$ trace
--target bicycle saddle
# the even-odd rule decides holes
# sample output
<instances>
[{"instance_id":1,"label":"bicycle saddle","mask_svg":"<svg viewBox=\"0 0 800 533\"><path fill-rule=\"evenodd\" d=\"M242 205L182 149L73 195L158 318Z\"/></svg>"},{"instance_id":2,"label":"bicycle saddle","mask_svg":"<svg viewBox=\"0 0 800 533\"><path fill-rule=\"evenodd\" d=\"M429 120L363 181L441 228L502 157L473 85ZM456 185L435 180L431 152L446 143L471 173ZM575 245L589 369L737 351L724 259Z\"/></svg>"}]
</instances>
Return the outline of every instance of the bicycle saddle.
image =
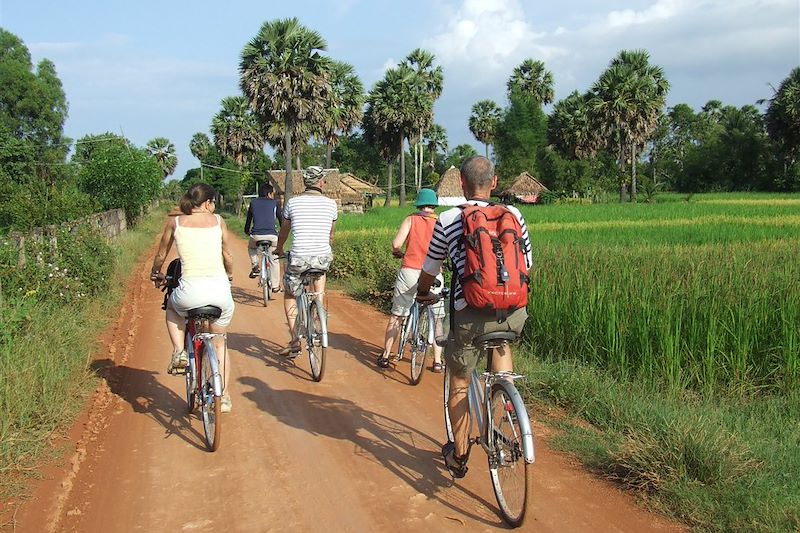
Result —
<instances>
[{"instance_id":1,"label":"bicycle saddle","mask_svg":"<svg viewBox=\"0 0 800 533\"><path fill-rule=\"evenodd\" d=\"M326 274L326 270L316 269L309 269L304 271L303 271L301 275L303 276L307 276L318 277Z\"/></svg>"},{"instance_id":2,"label":"bicycle saddle","mask_svg":"<svg viewBox=\"0 0 800 533\"><path fill-rule=\"evenodd\" d=\"M213 306L204 306L188 310L187 315L190 318L205 318L216 319L221 316L222 311L219 307Z\"/></svg>"},{"instance_id":3,"label":"bicycle saddle","mask_svg":"<svg viewBox=\"0 0 800 533\"><path fill-rule=\"evenodd\" d=\"M480 335L474 338L472 343L476 348L481 349L497 348L505 344L511 343L517 340L518 337L516 333L512 331L499 331L501 332L496 332Z\"/></svg>"},{"instance_id":4,"label":"bicycle saddle","mask_svg":"<svg viewBox=\"0 0 800 533\"><path fill-rule=\"evenodd\" d=\"M268 240L260 240L256 242L256 246L261 246L269 248L270 247L273 245L272 241Z\"/></svg>"}]
</instances>

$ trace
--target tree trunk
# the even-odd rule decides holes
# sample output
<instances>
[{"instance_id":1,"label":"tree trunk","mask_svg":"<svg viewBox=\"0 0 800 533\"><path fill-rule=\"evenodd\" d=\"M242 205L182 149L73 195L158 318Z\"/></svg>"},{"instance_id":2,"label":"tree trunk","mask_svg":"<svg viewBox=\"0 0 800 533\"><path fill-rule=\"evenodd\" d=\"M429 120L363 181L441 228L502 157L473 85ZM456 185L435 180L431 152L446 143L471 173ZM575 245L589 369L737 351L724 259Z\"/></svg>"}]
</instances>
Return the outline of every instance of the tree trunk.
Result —
<instances>
[{"instance_id":1,"label":"tree trunk","mask_svg":"<svg viewBox=\"0 0 800 533\"><path fill-rule=\"evenodd\" d=\"M420 145L419 154L420 152L419 180L417 189L418 191L422 188L423 182L424 157L424 146Z\"/></svg>"},{"instance_id":2,"label":"tree trunk","mask_svg":"<svg viewBox=\"0 0 800 533\"><path fill-rule=\"evenodd\" d=\"M300 154L298 152L295 157L295 165L296 169L300 170L303 168L301 162L300 158Z\"/></svg>"},{"instance_id":3,"label":"tree trunk","mask_svg":"<svg viewBox=\"0 0 800 533\"><path fill-rule=\"evenodd\" d=\"M399 200L399 204L402 208L405 204L406 197L405 184L405 170L404 147L404 138L401 134L400 141L400 181Z\"/></svg>"},{"instance_id":4,"label":"tree trunk","mask_svg":"<svg viewBox=\"0 0 800 533\"><path fill-rule=\"evenodd\" d=\"M326 155L326 168L331 168L332 162L332 152L333 146L329 143L327 144Z\"/></svg>"},{"instance_id":5,"label":"tree trunk","mask_svg":"<svg viewBox=\"0 0 800 533\"><path fill-rule=\"evenodd\" d=\"M632 143L631 148L631 170L632 174L631 187L631 201L635 203L637 200L637 176L636 153L636 148L634 143Z\"/></svg>"},{"instance_id":6,"label":"tree trunk","mask_svg":"<svg viewBox=\"0 0 800 533\"><path fill-rule=\"evenodd\" d=\"M292 157L291 134L288 122L284 123L284 143L285 173L284 194L283 205L286 205L292 196L292 160L291 162Z\"/></svg>"},{"instance_id":7,"label":"tree trunk","mask_svg":"<svg viewBox=\"0 0 800 533\"><path fill-rule=\"evenodd\" d=\"M388 167L388 178L387 191L386 198L384 203L384 207L387 207L391 205L393 178L393 166L391 162L389 162Z\"/></svg>"},{"instance_id":8,"label":"tree trunk","mask_svg":"<svg viewBox=\"0 0 800 533\"><path fill-rule=\"evenodd\" d=\"M488 143L485 143L485 156L488 160L489 156Z\"/></svg>"}]
</instances>

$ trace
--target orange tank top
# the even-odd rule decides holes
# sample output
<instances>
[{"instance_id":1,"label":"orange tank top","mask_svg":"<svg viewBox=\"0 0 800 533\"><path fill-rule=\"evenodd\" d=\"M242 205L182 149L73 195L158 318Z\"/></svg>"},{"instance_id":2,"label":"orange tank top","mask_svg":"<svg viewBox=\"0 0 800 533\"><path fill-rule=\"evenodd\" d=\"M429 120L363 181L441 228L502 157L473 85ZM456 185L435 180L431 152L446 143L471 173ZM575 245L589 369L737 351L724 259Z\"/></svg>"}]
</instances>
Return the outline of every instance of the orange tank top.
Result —
<instances>
[{"instance_id":1,"label":"orange tank top","mask_svg":"<svg viewBox=\"0 0 800 533\"><path fill-rule=\"evenodd\" d=\"M411 219L411 228L406 243L406 248L404 257L402 263L402 268L407 268L421 270L427 255L428 248L434 231L434 228L437 218L435 214L427 214L415 213Z\"/></svg>"}]
</instances>

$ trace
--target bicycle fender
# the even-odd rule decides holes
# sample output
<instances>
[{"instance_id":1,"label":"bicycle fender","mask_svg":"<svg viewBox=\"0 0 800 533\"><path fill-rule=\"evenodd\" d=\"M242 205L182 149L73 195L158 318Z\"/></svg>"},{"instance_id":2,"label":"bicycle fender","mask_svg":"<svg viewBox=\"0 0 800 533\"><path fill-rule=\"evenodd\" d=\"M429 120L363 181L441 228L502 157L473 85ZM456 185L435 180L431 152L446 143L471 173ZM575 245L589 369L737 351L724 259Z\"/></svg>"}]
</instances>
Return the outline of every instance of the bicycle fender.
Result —
<instances>
[{"instance_id":1,"label":"bicycle fender","mask_svg":"<svg viewBox=\"0 0 800 533\"><path fill-rule=\"evenodd\" d=\"M212 371L214 384L214 396L222 396L223 392L222 380L220 372L218 360L216 352L211 342L207 340L205 342L206 355L209 359Z\"/></svg>"},{"instance_id":2,"label":"bicycle fender","mask_svg":"<svg viewBox=\"0 0 800 533\"><path fill-rule=\"evenodd\" d=\"M534 436L527 409L521 396L515 386L511 383L503 381L497 381L505 390L507 395L511 401L517 413L525 413L526 416L518 421L522 433L523 441L523 449L526 463L534 463L535 459Z\"/></svg>"}]
</instances>

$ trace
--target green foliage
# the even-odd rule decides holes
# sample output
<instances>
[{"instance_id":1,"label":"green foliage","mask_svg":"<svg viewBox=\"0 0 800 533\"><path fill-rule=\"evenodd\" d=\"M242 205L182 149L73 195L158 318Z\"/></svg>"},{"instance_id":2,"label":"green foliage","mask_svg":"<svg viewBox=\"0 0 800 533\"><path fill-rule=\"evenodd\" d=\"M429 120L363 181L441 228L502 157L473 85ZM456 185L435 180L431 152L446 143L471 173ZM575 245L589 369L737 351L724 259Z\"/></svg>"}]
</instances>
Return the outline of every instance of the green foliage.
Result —
<instances>
[{"instance_id":1,"label":"green foliage","mask_svg":"<svg viewBox=\"0 0 800 533\"><path fill-rule=\"evenodd\" d=\"M504 182L514 178L525 170L534 175L540 175L538 159L539 153L547 144L547 119L538 102L534 99L515 93L510 96L510 104L497 127L495 145L495 150L497 161L497 174Z\"/></svg>"},{"instance_id":2,"label":"green foliage","mask_svg":"<svg viewBox=\"0 0 800 533\"><path fill-rule=\"evenodd\" d=\"M465 144L459 144L448 154L443 167L443 173L451 167L460 168L463 161L472 156L477 155L477 151L471 145Z\"/></svg>"},{"instance_id":3,"label":"green foliage","mask_svg":"<svg viewBox=\"0 0 800 533\"><path fill-rule=\"evenodd\" d=\"M128 221L133 223L140 215L141 209L155 199L160 191L163 173L155 160L148 155L145 151L120 142L98 142L93 144L88 155L89 159L82 164L79 175L80 187L98 202L102 210L121 208L125 210Z\"/></svg>"},{"instance_id":4,"label":"green foliage","mask_svg":"<svg viewBox=\"0 0 800 533\"><path fill-rule=\"evenodd\" d=\"M353 174L368 181L377 181L380 177L379 186L385 186L385 165L376 148L365 140L363 133L356 133L342 138L332 153L332 162L333 166Z\"/></svg>"}]
</instances>

